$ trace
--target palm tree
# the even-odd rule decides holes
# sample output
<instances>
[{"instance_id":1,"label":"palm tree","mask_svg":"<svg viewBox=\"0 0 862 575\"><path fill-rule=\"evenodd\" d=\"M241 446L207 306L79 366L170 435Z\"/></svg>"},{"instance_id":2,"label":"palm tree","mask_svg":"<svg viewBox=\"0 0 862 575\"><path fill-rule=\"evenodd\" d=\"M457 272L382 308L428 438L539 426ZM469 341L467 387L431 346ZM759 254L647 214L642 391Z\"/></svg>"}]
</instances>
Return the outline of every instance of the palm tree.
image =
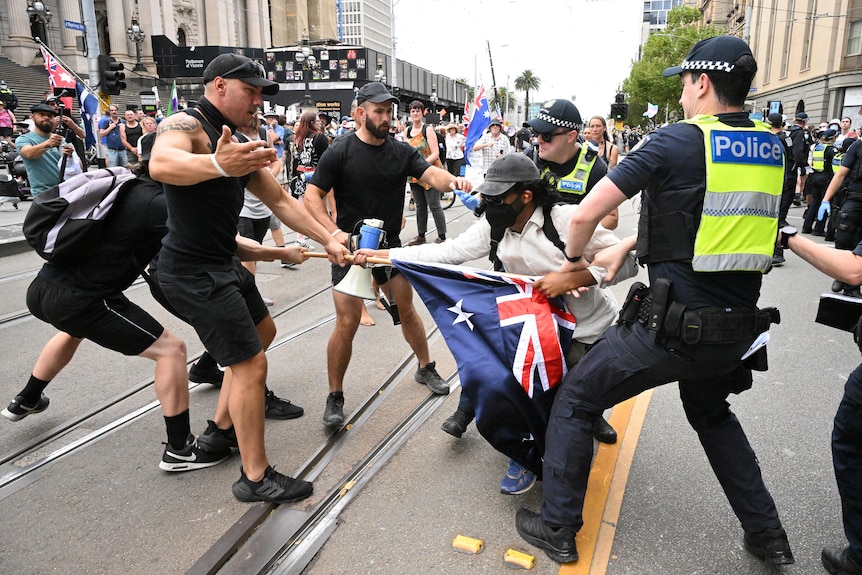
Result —
<instances>
[{"instance_id":1,"label":"palm tree","mask_svg":"<svg viewBox=\"0 0 862 575\"><path fill-rule=\"evenodd\" d=\"M530 101L529 96L530 90L538 90L541 85L541 80L533 74L532 70L525 70L514 80L514 86L516 90L525 91L525 107L526 111L525 116L529 120L529 111Z\"/></svg>"}]
</instances>

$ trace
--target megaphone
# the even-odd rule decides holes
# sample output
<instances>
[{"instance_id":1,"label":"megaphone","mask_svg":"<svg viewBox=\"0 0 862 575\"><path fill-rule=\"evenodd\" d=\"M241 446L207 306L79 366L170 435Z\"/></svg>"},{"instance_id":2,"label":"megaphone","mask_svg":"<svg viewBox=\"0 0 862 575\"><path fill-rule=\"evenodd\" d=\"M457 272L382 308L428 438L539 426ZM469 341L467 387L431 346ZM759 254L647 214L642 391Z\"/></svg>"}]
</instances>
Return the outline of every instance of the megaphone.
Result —
<instances>
[{"instance_id":1,"label":"megaphone","mask_svg":"<svg viewBox=\"0 0 862 575\"><path fill-rule=\"evenodd\" d=\"M364 268L358 265L352 265L351 268L342 280L337 285L333 286L333 290L352 296L368 300L372 300L376 299L375 294L372 288L372 273L370 268Z\"/></svg>"},{"instance_id":2,"label":"megaphone","mask_svg":"<svg viewBox=\"0 0 862 575\"><path fill-rule=\"evenodd\" d=\"M334 290L344 294L369 300L375 300L376 296L372 287L372 276L371 269L353 265L343 279L333 287ZM378 249L385 234L382 229L384 222L378 219L365 219L360 229L360 234L352 236L349 243L360 248Z\"/></svg>"}]
</instances>

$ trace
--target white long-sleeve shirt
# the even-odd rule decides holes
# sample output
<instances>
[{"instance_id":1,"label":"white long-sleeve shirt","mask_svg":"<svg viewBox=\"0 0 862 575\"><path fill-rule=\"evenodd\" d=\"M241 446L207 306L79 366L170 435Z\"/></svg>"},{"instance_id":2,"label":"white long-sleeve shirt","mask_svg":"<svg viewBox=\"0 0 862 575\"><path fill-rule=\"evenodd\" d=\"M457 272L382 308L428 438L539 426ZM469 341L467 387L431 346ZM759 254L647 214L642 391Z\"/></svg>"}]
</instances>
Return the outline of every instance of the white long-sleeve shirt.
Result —
<instances>
[{"instance_id":1,"label":"white long-sleeve shirt","mask_svg":"<svg viewBox=\"0 0 862 575\"><path fill-rule=\"evenodd\" d=\"M564 261L564 255L543 233L544 215L541 207L537 207L520 233L507 229L498 246L497 255L509 273L539 276L558 270ZM459 265L489 255L491 227L483 217L459 236L439 244L428 244L390 249L389 256L395 260ZM617 302L611 291L601 286L608 271L596 265L587 268L596 280L597 284L578 297L567 294L564 298L569 309L576 317L576 327L572 337L582 343L591 344L616 320L618 312ZM597 251L618 243L619 239L610 231L599 225L584 250L583 257L590 262ZM561 237L565 239L570 219L578 205L558 205L553 208L551 214L556 228ZM638 273L634 257L631 253L619 272L614 283L634 276Z\"/></svg>"}]
</instances>

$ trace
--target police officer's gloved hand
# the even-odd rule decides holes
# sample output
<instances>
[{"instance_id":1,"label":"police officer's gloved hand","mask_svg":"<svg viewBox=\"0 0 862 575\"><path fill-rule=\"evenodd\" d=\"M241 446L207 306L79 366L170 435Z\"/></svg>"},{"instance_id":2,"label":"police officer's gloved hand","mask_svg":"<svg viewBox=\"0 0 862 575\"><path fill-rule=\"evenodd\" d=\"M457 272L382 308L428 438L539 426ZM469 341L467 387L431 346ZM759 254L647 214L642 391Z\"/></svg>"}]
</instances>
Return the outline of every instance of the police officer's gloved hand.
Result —
<instances>
[{"instance_id":1,"label":"police officer's gloved hand","mask_svg":"<svg viewBox=\"0 0 862 575\"><path fill-rule=\"evenodd\" d=\"M819 208L817 217L818 221L822 220L831 213L831 206L829 200L823 200Z\"/></svg>"},{"instance_id":2,"label":"police officer's gloved hand","mask_svg":"<svg viewBox=\"0 0 862 575\"><path fill-rule=\"evenodd\" d=\"M479 205L480 201L479 201L478 197L469 194L461 190L456 189L455 193L466 207L471 210L475 210Z\"/></svg>"}]
</instances>

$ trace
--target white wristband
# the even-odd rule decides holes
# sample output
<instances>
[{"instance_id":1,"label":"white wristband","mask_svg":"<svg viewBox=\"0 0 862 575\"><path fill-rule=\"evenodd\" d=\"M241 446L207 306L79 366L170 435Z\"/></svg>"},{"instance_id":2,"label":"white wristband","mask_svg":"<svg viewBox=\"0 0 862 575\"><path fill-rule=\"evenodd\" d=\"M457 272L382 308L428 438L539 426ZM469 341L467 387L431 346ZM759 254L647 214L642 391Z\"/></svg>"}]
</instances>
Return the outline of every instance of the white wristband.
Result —
<instances>
[{"instance_id":1,"label":"white wristband","mask_svg":"<svg viewBox=\"0 0 862 575\"><path fill-rule=\"evenodd\" d=\"M331 231L331 236L334 237L338 234L342 232L342 230L338 229L337 229L332 232Z\"/></svg>"},{"instance_id":2,"label":"white wristband","mask_svg":"<svg viewBox=\"0 0 862 575\"><path fill-rule=\"evenodd\" d=\"M210 155L212 164L222 177L229 178L231 177L219 164L216 159L215 153Z\"/></svg>"}]
</instances>

